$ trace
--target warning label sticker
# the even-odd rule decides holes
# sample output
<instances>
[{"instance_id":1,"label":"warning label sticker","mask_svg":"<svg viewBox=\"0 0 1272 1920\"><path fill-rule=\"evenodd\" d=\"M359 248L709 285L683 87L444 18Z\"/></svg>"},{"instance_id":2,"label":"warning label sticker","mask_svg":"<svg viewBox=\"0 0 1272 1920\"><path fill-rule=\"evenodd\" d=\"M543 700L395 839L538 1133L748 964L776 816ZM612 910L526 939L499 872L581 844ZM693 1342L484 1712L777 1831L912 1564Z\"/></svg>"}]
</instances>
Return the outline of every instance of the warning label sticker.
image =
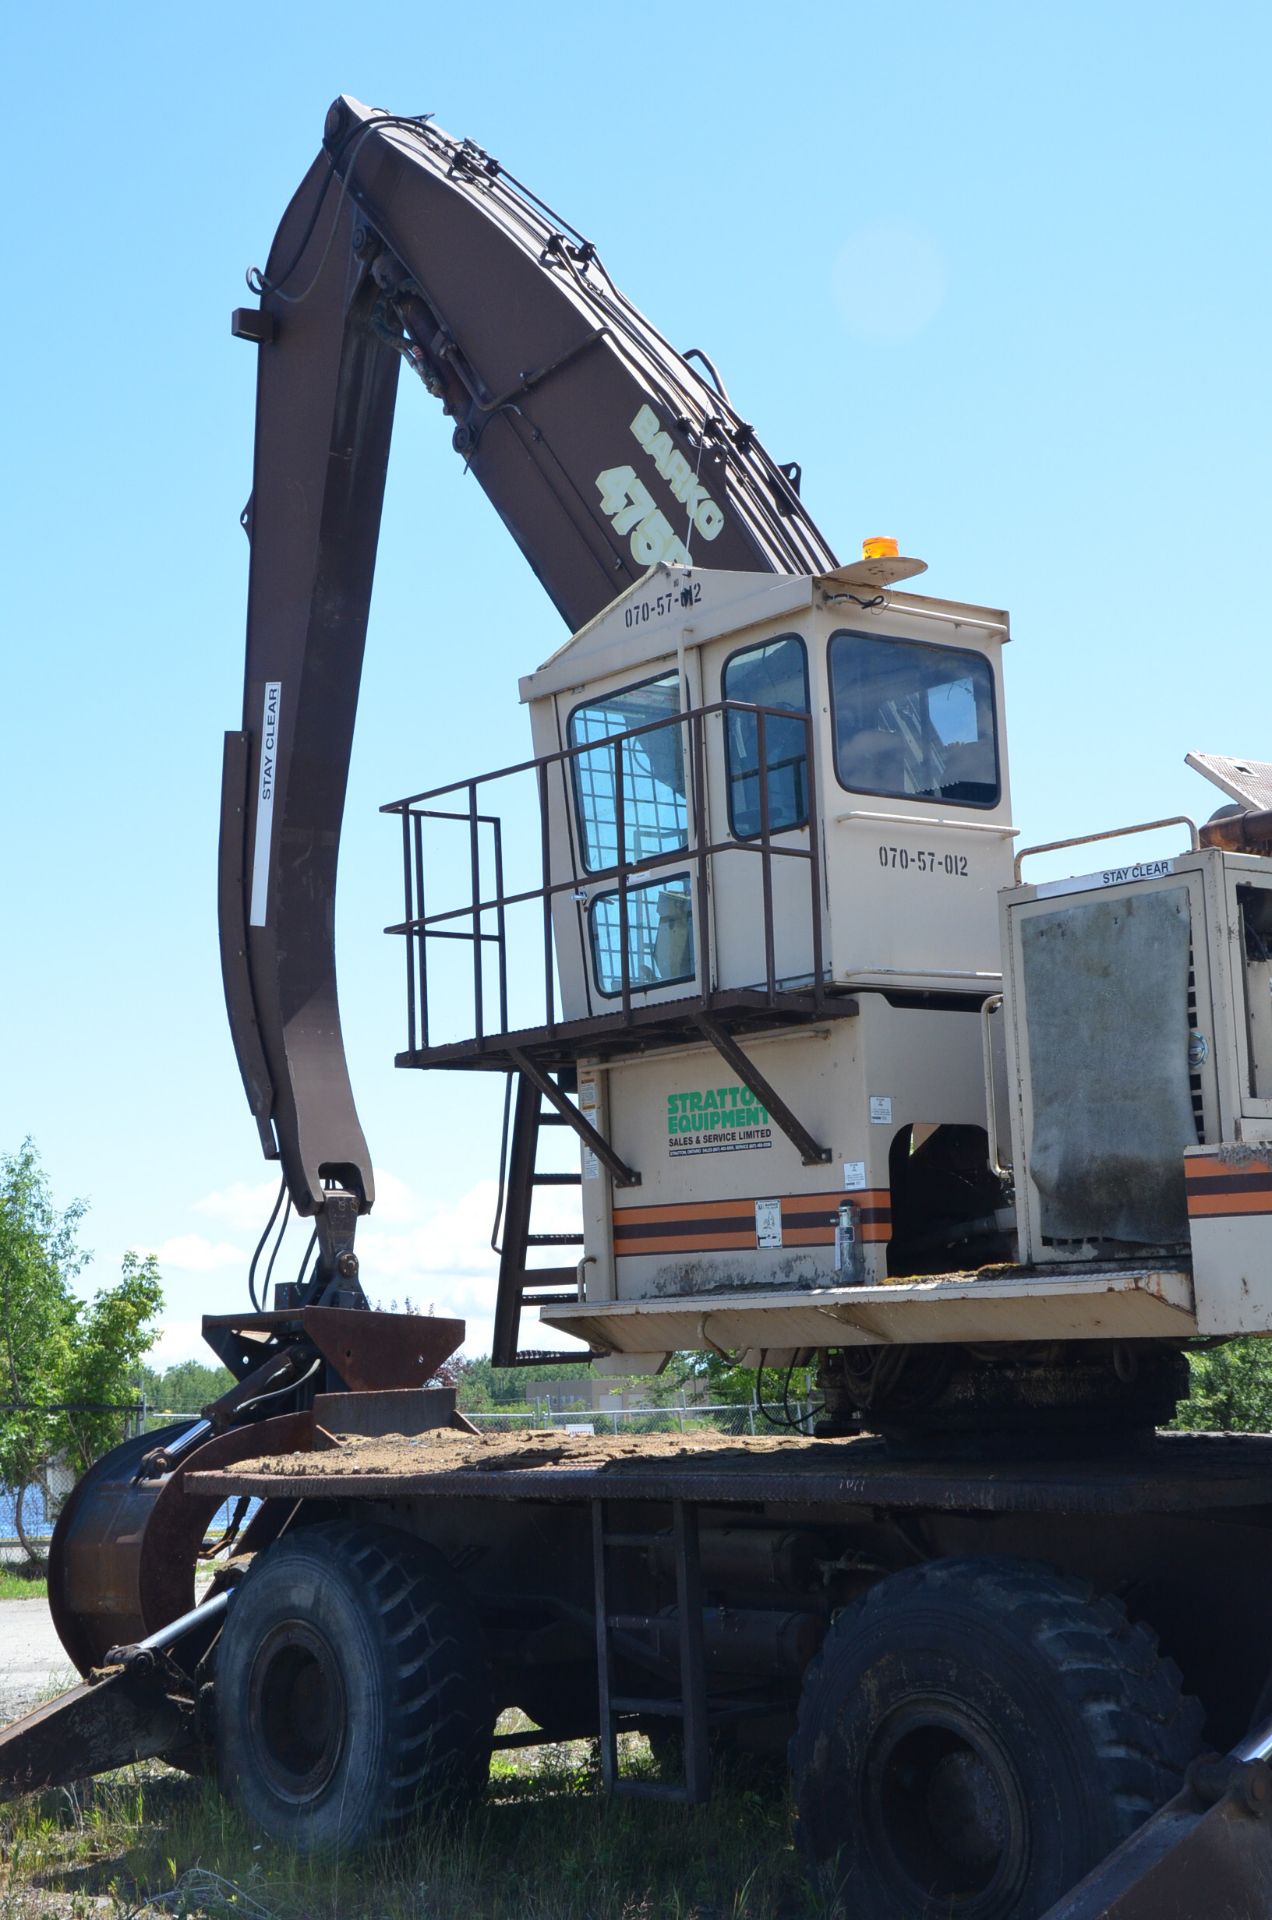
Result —
<instances>
[{"instance_id":1,"label":"warning label sticker","mask_svg":"<svg viewBox=\"0 0 1272 1920\"><path fill-rule=\"evenodd\" d=\"M668 1153L670 1157L771 1148L772 1130L768 1113L749 1088L737 1084L672 1093L667 1096Z\"/></svg>"}]
</instances>

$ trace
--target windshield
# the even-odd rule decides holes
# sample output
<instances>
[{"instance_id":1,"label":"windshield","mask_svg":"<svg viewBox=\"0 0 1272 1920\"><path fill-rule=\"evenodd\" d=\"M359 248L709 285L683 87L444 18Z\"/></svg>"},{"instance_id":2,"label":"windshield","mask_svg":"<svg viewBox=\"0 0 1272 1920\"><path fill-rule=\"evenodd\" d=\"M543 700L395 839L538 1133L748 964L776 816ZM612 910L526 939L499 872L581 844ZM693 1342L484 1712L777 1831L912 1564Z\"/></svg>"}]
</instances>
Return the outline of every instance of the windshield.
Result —
<instances>
[{"instance_id":1,"label":"windshield","mask_svg":"<svg viewBox=\"0 0 1272 1920\"><path fill-rule=\"evenodd\" d=\"M984 807L995 805L1000 795L992 669L984 656L966 650L842 631L831 638L829 653L836 769L839 783L850 790L891 797L929 800Z\"/></svg>"}]
</instances>

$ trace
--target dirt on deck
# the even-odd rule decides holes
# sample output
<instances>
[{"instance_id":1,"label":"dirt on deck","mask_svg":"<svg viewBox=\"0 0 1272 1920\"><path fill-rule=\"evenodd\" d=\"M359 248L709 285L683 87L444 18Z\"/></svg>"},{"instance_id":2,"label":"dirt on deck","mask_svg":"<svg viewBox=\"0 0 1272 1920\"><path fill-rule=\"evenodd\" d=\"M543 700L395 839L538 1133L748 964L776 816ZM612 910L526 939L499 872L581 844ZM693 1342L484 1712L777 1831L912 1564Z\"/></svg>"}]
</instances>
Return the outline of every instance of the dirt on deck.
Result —
<instances>
[{"instance_id":1,"label":"dirt on deck","mask_svg":"<svg viewBox=\"0 0 1272 1920\"><path fill-rule=\"evenodd\" d=\"M394 1476L436 1472L505 1471L545 1468L601 1470L655 1461L709 1457L722 1462L780 1453L786 1461L823 1445L799 1434L733 1438L713 1433L652 1433L614 1437L551 1432L510 1435L470 1434L452 1429L434 1429L415 1436L389 1435L375 1438L324 1435L315 1451L267 1456L234 1464L235 1476L339 1475Z\"/></svg>"}]
</instances>

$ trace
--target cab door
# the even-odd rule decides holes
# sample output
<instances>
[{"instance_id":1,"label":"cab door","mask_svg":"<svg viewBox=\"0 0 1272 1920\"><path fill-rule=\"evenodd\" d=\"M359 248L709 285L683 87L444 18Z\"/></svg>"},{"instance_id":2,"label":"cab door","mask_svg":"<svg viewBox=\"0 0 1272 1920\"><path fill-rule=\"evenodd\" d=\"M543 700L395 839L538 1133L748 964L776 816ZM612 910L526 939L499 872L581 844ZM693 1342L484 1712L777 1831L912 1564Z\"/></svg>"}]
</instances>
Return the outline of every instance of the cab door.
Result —
<instances>
[{"instance_id":1,"label":"cab door","mask_svg":"<svg viewBox=\"0 0 1272 1920\"><path fill-rule=\"evenodd\" d=\"M690 852L693 829L690 725L682 719L684 695L678 664L672 662L634 682L590 689L571 704L563 725L567 754L561 766L574 833L576 885L572 902L592 1013L615 1011L624 1002L643 1004L699 992L696 863Z\"/></svg>"}]
</instances>

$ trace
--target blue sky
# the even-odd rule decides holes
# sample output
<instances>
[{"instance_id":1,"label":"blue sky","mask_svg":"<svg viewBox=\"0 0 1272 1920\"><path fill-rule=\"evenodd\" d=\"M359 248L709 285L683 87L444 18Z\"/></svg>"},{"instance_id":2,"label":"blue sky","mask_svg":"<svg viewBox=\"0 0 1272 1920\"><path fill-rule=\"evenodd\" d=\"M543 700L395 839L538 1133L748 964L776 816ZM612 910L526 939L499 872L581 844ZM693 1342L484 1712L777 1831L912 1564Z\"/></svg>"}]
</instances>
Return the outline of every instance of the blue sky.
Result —
<instances>
[{"instance_id":1,"label":"blue sky","mask_svg":"<svg viewBox=\"0 0 1272 1920\"><path fill-rule=\"evenodd\" d=\"M419 12L282 1L262 9L70 4L9 9L3 30L10 202L5 330L5 743L0 772L6 834L0 1147L34 1135L59 1198L88 1197L89 1282L110 1279L125 1246L159 1248L169 1289L164 1357L198 1353L198 1314L236 1306L271 1171L260 1161L225 1026L215 938L215 849L222 731L238 724L247 549L237 518L250 486L254 361L227 325L341 90L474 137L596 241L615 279L677 344L706 347L776 458L801 460L806 500L842 556L879 531L928 559L932 592L1010 608L1009 724L1016 817L1027 842L1182 810L1205 816L1218 798L1181 763L1190 747L1270 757L1262 593L1269 512L1268 11L1264 6L897 4L510 6ZM475 1348L488 1344L491 1260L484 1249L497 1144L498 1088L400 1073L400 952L379 930L399 913L395 831L376 809L399 794L521 757L529 738L515 683L563 638L555 615L453 453L435 406L403 382L342 858L339 928L344 1013L355 1084L384 1191L363 1255L372 1291L469 1314Z\"/></svg>"}]
</instances>

